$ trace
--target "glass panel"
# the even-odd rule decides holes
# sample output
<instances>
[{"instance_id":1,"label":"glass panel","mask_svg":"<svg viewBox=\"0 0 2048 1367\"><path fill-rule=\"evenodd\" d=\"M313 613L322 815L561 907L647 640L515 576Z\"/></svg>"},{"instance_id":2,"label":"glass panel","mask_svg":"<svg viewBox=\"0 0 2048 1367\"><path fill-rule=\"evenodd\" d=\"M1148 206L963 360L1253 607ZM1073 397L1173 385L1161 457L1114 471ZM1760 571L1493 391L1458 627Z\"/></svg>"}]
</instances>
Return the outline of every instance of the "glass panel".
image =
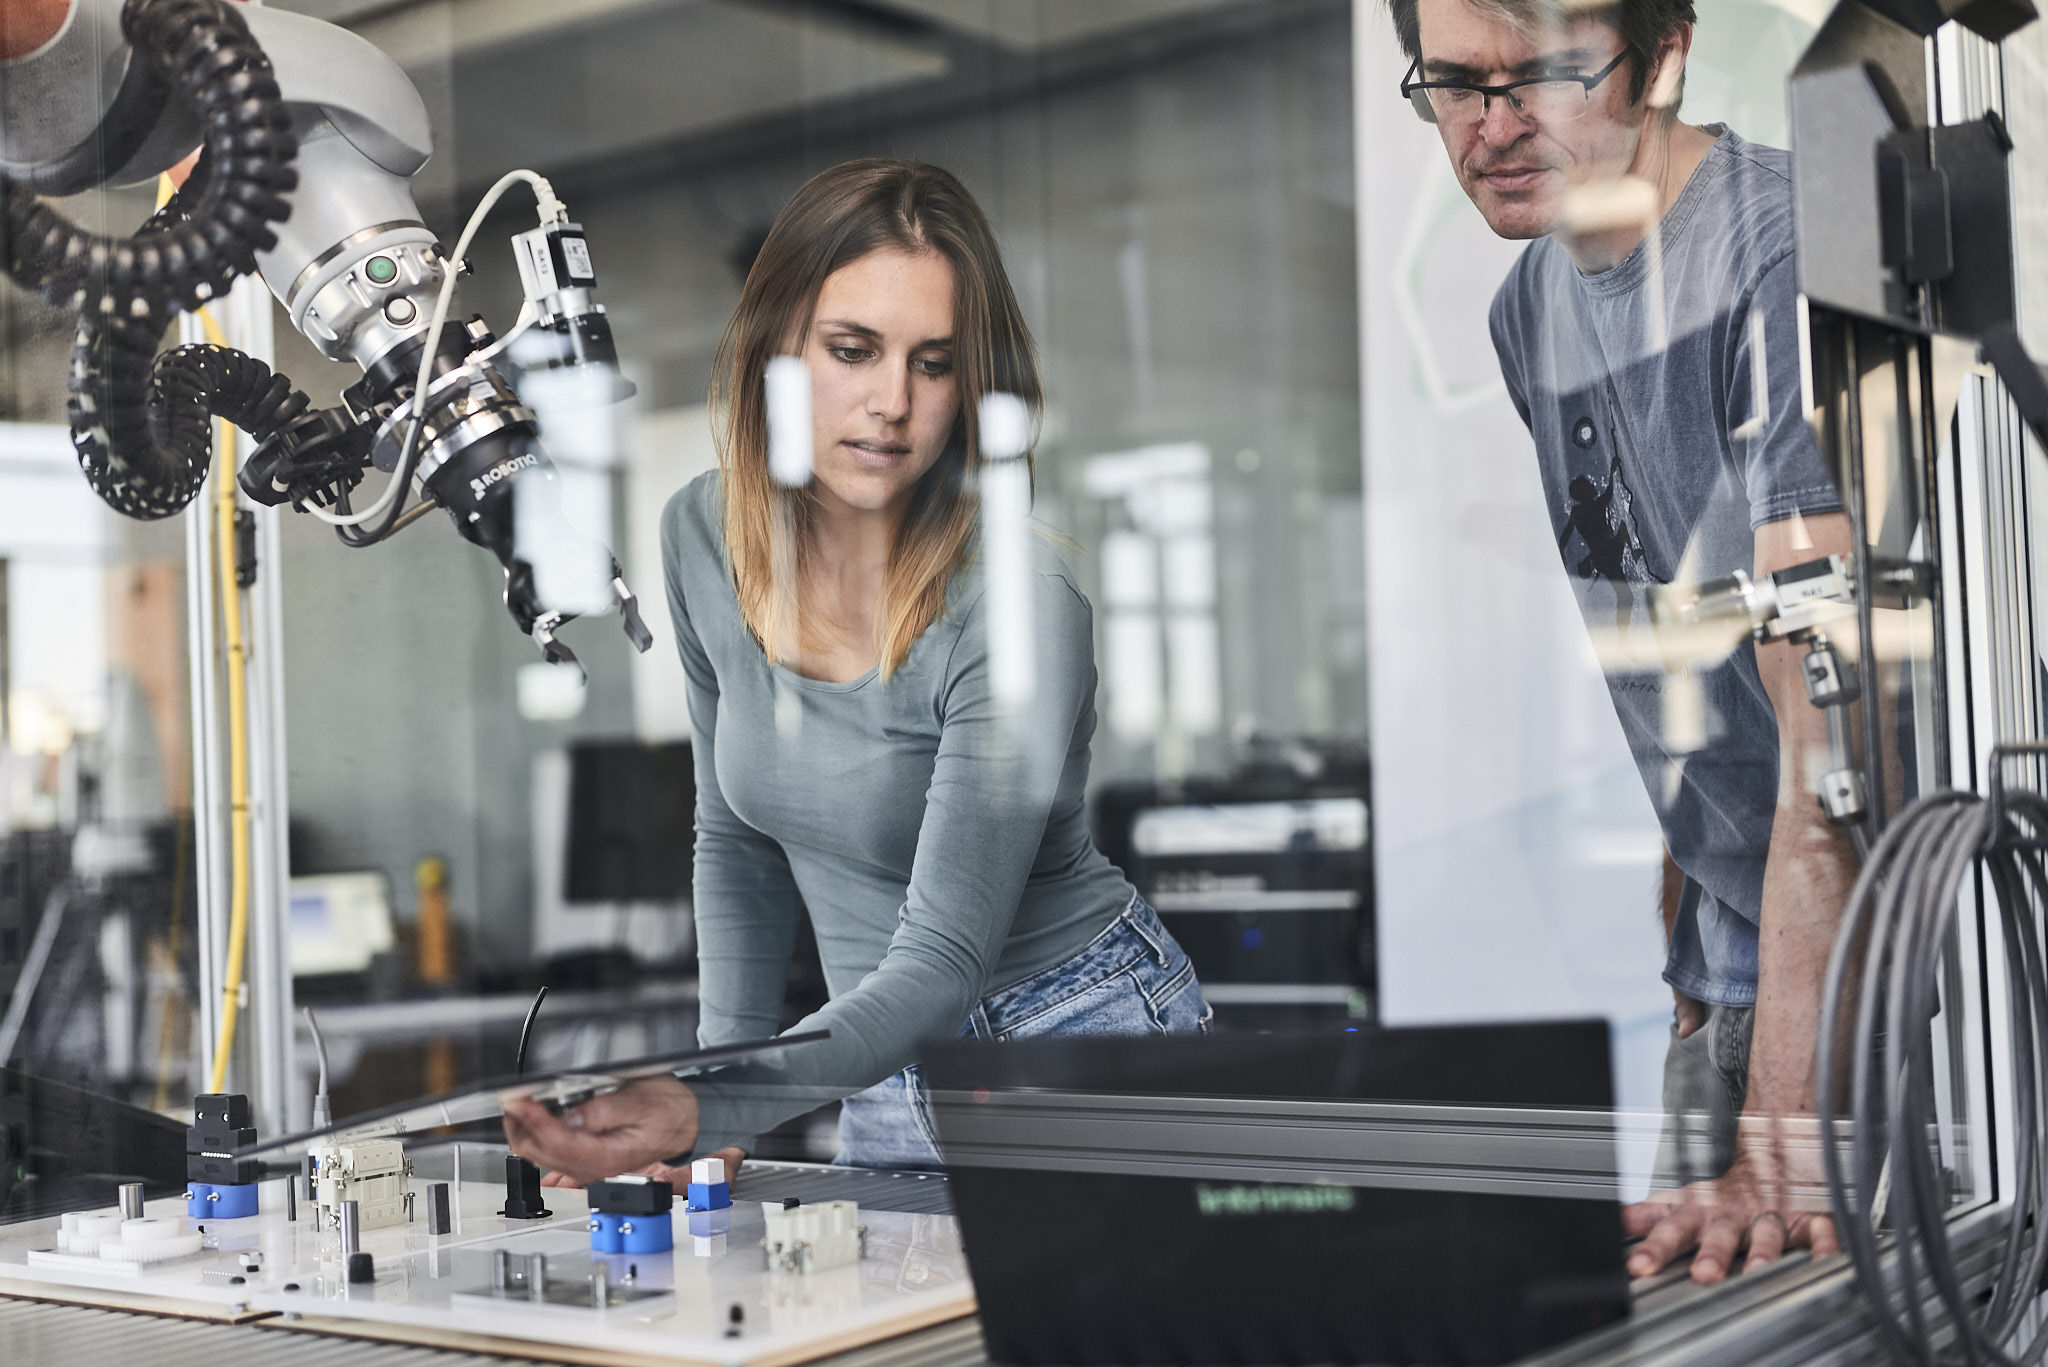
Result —
<instances>
[{"instance_id":1,"label":"glass panel","mask_svg":"<svg viewBox=\"0 0 2048 1367\"><path fill-rule=\"evenodd\" d=\"M245 526L210 483L173 519L117 518L76 475L65 405L72 315L0 289L0 1059L186 1128L214 1085L250 1097L263 1140L525 1070L576 1070L819 1027L832 1039L662 1096L624 1167L716 1152L931 1168L976 1074L939 1048L942 1098L906 1068L933 1039L1214 1033L1232 1072L1371 1139L1417 1190L1521 1196L1556 1142L1574 1146L1571 1224L1611 1314L1627 1302L1606 1206L1723 1175L1808 1127L1817 947L1884 812L1968 774L1982 727L2039 729L2034 678L1956 696L1964 661L2034 659L2025 546L2036 453L1962 380L1949 349L1886 328L1797 274L1786 83L1815 29L1799 6L1714 0L1658 68L1603 13L1419 1L1405 39L1380 6L1338 0L882 0L832 5L720 0L290 0L248 12L296 109L298 187L253 280L211 305L225 342L271 363L307 400L239 442ZM1957 1201L1989 1194L1981 990L1966 927L1944 979L1938 1130ZM1201 1217L1311 1211L1364 1160L1317 1153L1300 1185L1232 1172L1236 1094L1200 1106ZM1601 70L1608 79L1430 124L1396 94L1406 68L1486 83ZM139 183L55 201L71 219L124 234L149 215L168 147L136 151ZM2003 527L1982 565L1997 612L1948 618L1962 518ZM1122 1045L1100 1044L1068 1078L1075 1094L1139 1092ZM59 1180L55 1091L0 1097L46 1129L22 1175ZM1941 50L1932 98L1979 104L1988 60ZM560 1120L512 1105L519 1142L573 1175ZM1757 929L1778 920L1805 929L1803 959L1770 960ZM1411 1106L1459 1160L1402 1151ZM1268 1125L1256 1162L1280 1162L1293 1136ZM1320 1042L1276 1061L1270 1030Z\"/></svg>"}]
</instances>

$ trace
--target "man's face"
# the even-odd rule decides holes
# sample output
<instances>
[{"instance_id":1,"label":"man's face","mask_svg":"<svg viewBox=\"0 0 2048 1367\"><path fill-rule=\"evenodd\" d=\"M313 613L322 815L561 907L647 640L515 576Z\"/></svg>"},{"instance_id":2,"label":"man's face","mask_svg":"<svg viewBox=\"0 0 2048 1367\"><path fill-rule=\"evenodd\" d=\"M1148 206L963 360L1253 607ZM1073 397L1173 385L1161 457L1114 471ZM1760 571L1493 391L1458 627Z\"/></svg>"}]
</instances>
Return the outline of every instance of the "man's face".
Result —
<instances>
[{"instance_id":1,"label":"man's face","mask_svg":"<svg viewBox=\"0 0 2048 1367\"><path fill-rule=\"evenodd\" d=\"M1439 120L1438 129L1460 183L1495 233L1506 239L1531 239L1556 230L1563 198L1572 188L1613 179L1629 171L1640 143L1647 107L1628 102L1633 69L1626 62L1591 91L1585 113L1569 121L1538 123L1519 112L1510 98L1488 98L1482 116L1464 123ZM1496 85L1544 74L1596 74L1623 49L1622 39L1613 25L1588 17L1548 30L1519 29L1502 16L1460 0L1418 0L1422 79Z\"/></svg>"}]
</instances>

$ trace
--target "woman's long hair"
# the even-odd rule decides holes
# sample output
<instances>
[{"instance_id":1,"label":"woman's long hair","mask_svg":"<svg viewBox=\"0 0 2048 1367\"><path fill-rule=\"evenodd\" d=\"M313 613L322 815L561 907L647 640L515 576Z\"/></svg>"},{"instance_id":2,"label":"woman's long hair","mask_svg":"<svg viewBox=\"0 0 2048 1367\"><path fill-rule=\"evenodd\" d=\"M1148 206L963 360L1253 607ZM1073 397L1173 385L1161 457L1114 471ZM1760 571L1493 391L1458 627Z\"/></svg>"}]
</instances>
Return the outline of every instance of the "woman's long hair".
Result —
<instances>
[{"instance_id":1,"label":"woman's long hair","mask_svg":"<svg viewBox=\"0 0 2048 1367\"><path fill-rule=\"evenodd\" d=\"M955 278L954 361L960 412L941 455L915 487L895 539L875 619L881 677L888 678L944 607L947 581L969 552L976 519L980 399L991 391L1015 394L1037 415L1043 400L1035 351L990 227L978 205L953 174L909 159L871 158L841 163L806 182L778 216L755 259L715 360L710 399L724 491L724 535L740 612L772 663L786 659L801 645L823 645L798 617L796 592L818 503L813 488L783 489L768 473L764 372L768 361L807 334L823 283L831 273L879 248L937 252L951 264Z\"/></svg>"}]
</instances>

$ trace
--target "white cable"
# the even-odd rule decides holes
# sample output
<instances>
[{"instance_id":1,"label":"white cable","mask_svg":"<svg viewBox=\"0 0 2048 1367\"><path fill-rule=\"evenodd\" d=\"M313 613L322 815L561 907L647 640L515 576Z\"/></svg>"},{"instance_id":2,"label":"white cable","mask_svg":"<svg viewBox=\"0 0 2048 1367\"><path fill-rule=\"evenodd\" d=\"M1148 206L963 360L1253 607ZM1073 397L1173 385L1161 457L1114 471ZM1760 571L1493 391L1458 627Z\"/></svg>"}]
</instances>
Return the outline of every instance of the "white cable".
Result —
<instances>
[{"instance_id":1,"label":"white cable","mask_svg":"<svg viewBox=\"0 0 2048 1367\"><path fill-rule=\"evenodd\" d=\"M439 339L451 306L459 267L485 217L510 186L523 181L533 187L543 223L565 217L565 210L546 179L529 170L521 169L506 173L483 194L451 253L444 258L446 269L427 333L413 395L415 410L392 477L372 506L356 513L336 515L310 504L305 510L330 526L358 526L383 515L400 494L406 468L423 426L424 408L430 374L436 357Z\"/></svg>"},{"instance_id":2,"label":"white cable","mask_svg":"<svg viewBox=\"0 0 2048 1367\"><path fill-rule=\"evenodd\" d=\"M301 1008L315 1047L318 1064L318 1080L311 1111L313 1128L324 1129L331 1123L331 1115L328 1084L328 1057L323 1037L311 1006Z\"/></svg>"}]
</instances>

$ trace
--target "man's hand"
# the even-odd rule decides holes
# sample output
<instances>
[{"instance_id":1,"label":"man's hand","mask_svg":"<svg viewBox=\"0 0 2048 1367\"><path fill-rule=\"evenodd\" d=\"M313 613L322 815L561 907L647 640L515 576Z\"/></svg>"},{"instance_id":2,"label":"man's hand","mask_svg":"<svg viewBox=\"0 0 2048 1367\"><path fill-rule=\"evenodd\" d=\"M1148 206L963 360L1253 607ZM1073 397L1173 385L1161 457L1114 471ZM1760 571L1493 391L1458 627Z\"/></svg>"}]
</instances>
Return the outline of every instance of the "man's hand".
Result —
<instances>
[{"instance_id":1,"label":"man's hand","mask_svg":"<svg viewBox=\"0 0 2048 1367\"><path fill-rule=\"evenodd\" d=\"M558 1117L534 1100L513 1101L505 1109L505 1130L513 1152L569 1180L554 1185L577 1185L615 1175L644 1170L662 1159L690 1151L698 1134L698 1112L694 1092L674 1078L665 1076L636 1080L614 1092L594 1098Z\"/></svg>"},{"instance_id":2,"label":"man's hand","mask_svg":"<svg viewBox=\"0 0 2048 1367\"><path fill-rule=\"evenodd\" d=\"M632 1170L633 1174L645 1176L669 1183L673 1190L680 1194L692 1180L689 1168L672 1166L661 1162L653 1162ZM746 1155L745 1151L736 1147L727 1147L705 1156L723 1160L728 1183L735 1181ZM542 1179L542 1187L581 1189L586 1183L559 1171L548 1171ZM626 1175L614 1173L606 1176Z\"/></svg>"},{"instance_id":3,"label":"man's hand","mask_svg":"<svg viewBox=\"0 0 2048 1367\"><path fill-rule=\"evenodd\" d=\"M1772 1262L1789 1249L1809 1246L1817 1258L1840 1251L1821 1176L1816 1122L1806 1119L1775 1121L1767 1117L1742 1117L1737 1156L1727 1173L1717 1180L1696 1183L1623 1208L1624 1233L1644 1239L1628 1258L1627 1269L1632 1277L1653 1275L1679 1256L1696 1248L1690 1270L1693 1281L1703 1284L1719 1283L1729 1274L1737 1256L1747 1249L1746 1271Z\"/></svg>"},{"instance_id":4,"label":"man's hand","mask_svg":"<svg viewBox=\"0 0 2048 1367\"><path fill-rule=\"evenodd\" d=\"M1706 1021L1707 1011L1706 1005L1673 987L1675 1032L1678 1039L1685 1039L1696 1033Z\"/></svg>"}]
</instances>

